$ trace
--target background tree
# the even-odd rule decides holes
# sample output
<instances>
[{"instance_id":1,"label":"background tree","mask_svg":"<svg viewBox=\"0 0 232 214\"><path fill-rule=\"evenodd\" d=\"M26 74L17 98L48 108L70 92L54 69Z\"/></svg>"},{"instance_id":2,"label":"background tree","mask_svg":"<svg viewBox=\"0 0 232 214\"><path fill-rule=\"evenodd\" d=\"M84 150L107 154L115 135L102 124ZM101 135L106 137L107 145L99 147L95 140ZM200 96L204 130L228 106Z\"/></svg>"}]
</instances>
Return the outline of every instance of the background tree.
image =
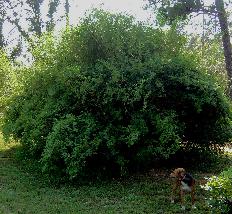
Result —
<instances>
[{"instance_id":1,"label":"background tree","mask_svg":"<svg viewBox=\"0 0 232 214\"><path fill-rule=\"evenodd\" d=\"M68 23L69 4L69 0L52 0L48 1L40 0L0 0L0 11L1 15L0 24L0 47L5 47L10 58L14 61L17 57L22 56L22 53L28 55L25 52L28 47L33 47L35 38L40 38L43 32L50 32L54 31L56 26L58 22L64 19L64 17L57 15L57 10L59 5L62 5L65 12L65 19L66 23ZM7 32L10 36L4 40L4 23L12 28ZM47 3L48 8L47 15L42 10ZM28 59L28 56L23 57Z\"/></svg>"},{"instance_id":2,"label":"background tree","mask_svg":"<svg viewBox=\"0 0 232 214\"><path fill-rule=\"evenodd\" d=\"M55 23L56 25L54 18L54 16L57 10L57 8L60 2L60 0L50 0L49 4L49 8L48 13L47 15L49 19L46 25L46 30L49 31L53 31L55 27Z\"/></svg>"},{"instance_id":3,"label":"background tree","mask_svg":"<svg viewBox=\"0 0 232 214\"><path fill-rule=\"evenodd\" d=\"M10 44L11 42L11 41L8 36L8 38L4 38L4 26L5 22L7 22L9 18L9 16L8 18L9 12L12 8L12 4L14 8L15 7L18 5L13 2L14 1L5 0L1 0L0 3L0 48L6 50ZM9 58L12 59L13 62L15 58L20 55L22 48L22 41L20 37L19 38L16 45L10 49L12 50L9 51ZM12 35L15 27L9 32L9 35Z\"/></svg>"},{"instance_id":4,"label":"background tree","mask_svg":"<svg viewBox=\"0 0 232 214\"><path fill-rule=\"evenodd\" d=\"M3 29L3 25L4 21L1 17L0 19L0 48L4 47L4 42Z\"/></svg>"},{"instance_id":5,"label":"background tree","mask_svg":"<svg viewBox=\"0 0 232 214\"><path fill-rule=\"evenodd\" d=\"M224 5L224 0L215 0L214 4L206 7L204 4L204 1L198 0L148 0L150 5L154 6L155 8L159 7L158 9L160 14L171 24L174 20L179 19L184 20L194 13L198 14L207 14L215 17L215 14L219 21L222 38L223 47L224 51L225 62L227 74L229 89L229 94L231 98L232 96L232 51L231 47L229 29L226 11Z\"/></svg>"},{"instance_id":6,"label":"background tree","mask_svg":"<svg viewBox=\"0 0 232 214\"><path fill-rule=\"evenodd\" d=\"M0 48L3 48L5 44L3 32L3 27L5 16L4 6L4 2L2 1L0 1Z\"/></svg>"},{"instance_id":7,"label":"background tree","mask_svg":"<svg viewBox=\"0 0 232 214\"><path fill-rule=\"evenodd\" d=\"M224 51L225 61L228 78L229 84L229 94L232 99L232 48L230 40L230 35L229 31L228 22L225 9L224 6L224 1L222 0L215 0L216 9L218 16L219 21L222 34L222 39Z\"/></svg>"},{"instance_id":8,"label":"background tree","mask_svg":"<svg viewBox=\"0 0 232 214\"><path fill-rule=\"evenodd\" d=\"M69 24L69 13L70 7L69 0L65 0L65 12L66 22L66 26L70 25Z\"/></svg>"},{"instance_id":9,"label":"background tree","mask_svg":"<svg viewBox=\"0 0 232 214\"><path fill-rule=\"evenodd\" d=\"M45 0L26 0L27 5L28 3L29 9L27 9L28 14L32 14L31 15L27 17L27 22L28 20L30 24L30 28L29 32L31 31L35 33L36 35L40 37L42 33L43 24L41 14L41 6L44 1Z\"/></svg>"},{"instance_id":10,"label":"background tree","mask_svg":"<svg viewBox=\"0 0 232 214\"><path fill-rule=\"evenodd\" d=\"M64 1L56 0L50 0L48 4L48 10L47 15L43 16L42 13L42 6L47 3L43 0L25 0L17 1L15 0L11 1L7 0L3 0L5 3L4 7L4 11L6 11L7 15L7 21L12 24L13 28L15 25L19 33L26 41L31 42L31 36L36 34L37 38L41 36L43 32L48 31L53 31L57 22L57 20L55 20L55 14L57 11L58 6ZM45 20L48 19L47 21Z\"/></svg>"}]
</instances>

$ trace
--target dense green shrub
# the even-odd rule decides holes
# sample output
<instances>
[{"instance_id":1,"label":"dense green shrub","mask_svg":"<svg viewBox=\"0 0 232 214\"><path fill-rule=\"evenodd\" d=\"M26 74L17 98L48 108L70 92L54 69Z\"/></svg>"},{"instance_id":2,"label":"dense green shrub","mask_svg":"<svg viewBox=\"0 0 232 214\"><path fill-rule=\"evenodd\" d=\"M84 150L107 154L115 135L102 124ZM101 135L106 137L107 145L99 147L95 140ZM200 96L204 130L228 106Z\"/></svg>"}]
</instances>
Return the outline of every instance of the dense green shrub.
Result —
<instances>
[{"instance_id":1,"label":"dense green shrub","mask_svg":"<svg viewBox=\"0 0 232 214\"><path fill-rule=\"evenodd\" d=\"M218 177L216 176L212 176L204 187L208 192L208 201L209 205L211 208L213 213L231 213L232 211L232 167L227 170L221 173Z\"/></svg>"},{"instance_id":2,"label":"dense green shrub","mask_svg":"<svg viewBox=\"0 0 232 214\"><path fill-rule=\"evenodd\" d=\"M11 103L5 115L4 133L6 138L11 136L20 141L23 147L25 157L34 158L40 161L44 172L59 178L66 177L70 179L93 172L97 167L101 171L126 173L128 167L148 164L156 157L168 157L176 152L183 143L189 147L205 147L212 148L228 141L231 137L231 116L230 105L219 84L203 70L198 70L193 55L188 54L184 49L185 39L177 34L172 30L166 32L135 22L133 18L121 15L114 15L101 11L95 10L84 19L78 27L65 30L59 42L47 36L38 44L38 48L34 50L35 63L31 68L30 76L25 78L24 91L19 95L12 98Z\"/></svg>"},{"instance_id":3,"label":"dense green shrub","mask_svg":"<svg viewBox=\"0 0 232 214\"><path fill-rule=\"evenodd\" d=\"M11 66L9 61L7 58L6 54L2 51L0 49L0 117L6 105L6 99L8 96L10 92L10 82L12 70L12 66Z\"/></svg>"},{"instance_id":4,"label":"dense green shrub","mask_svg":"<svg viewBox=\"0 0 232 214\"><path fill-rule=\"evenodd\" d=\"M9 102L11 102L11 98L20 94L22 90L23 80L27 71L27 69L16 66L14 66L12 62L9 59L6 54L3 50L0 50L0 125L2 125L2 119L4 111L7 109Z\"/></svg>"}]
</instances>

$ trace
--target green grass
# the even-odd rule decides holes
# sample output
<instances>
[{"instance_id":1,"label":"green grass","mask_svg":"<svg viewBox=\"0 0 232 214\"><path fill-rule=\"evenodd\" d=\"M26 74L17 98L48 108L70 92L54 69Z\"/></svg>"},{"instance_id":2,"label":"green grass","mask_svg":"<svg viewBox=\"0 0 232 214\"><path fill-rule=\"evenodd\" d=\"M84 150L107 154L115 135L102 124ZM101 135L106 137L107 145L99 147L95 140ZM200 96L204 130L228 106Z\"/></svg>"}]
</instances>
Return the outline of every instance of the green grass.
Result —
<instances>
[{"instance_id":1,"label":"green grass","mask_svg":"<svg viewBox=\"0 0 232 214\"><path fill-rule=\"evenodd\" d=\"M5 214L46 214L50 213L59 214L57 213L68 214L74 213L81 214L87 214L130 213L171 213L203 213L205 214L210 213L208 208L204 199L206 193L198 186L206 174L195 172L192 174L198 179L197 194L197 210L190 210L181 212L179 203L171 204L169 199L171 188L170 180L168 176L169 170L163 168L158 171L155 170L145 175L136 176L121 180L115 180L111 181L79 186L64 186L57 188L49 186L42 177L37 177L36 174L24 171L20 164L11 159L9 154L12 154L11 147L0 143L0 213ZM190 208L190 198L187 198L187 207Z\"/></svg>"}]
</instances>

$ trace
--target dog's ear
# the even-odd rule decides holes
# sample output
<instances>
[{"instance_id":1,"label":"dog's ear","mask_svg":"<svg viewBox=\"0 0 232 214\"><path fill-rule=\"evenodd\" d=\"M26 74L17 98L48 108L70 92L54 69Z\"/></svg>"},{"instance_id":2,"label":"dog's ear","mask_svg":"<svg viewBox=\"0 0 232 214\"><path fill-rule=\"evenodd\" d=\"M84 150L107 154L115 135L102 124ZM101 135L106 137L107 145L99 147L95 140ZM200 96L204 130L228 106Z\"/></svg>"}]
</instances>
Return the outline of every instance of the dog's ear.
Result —
<instances>
[{"instance_id":1,"label":"dog's ear","mask_svg":"<svg viewBox=\"0 0 232 214\"><path fill-rule=\"evenodd\" d=\"M179 168L175 169L174 169L172 173L171 172L170 177L174 178L177 177L178 177L178 172Z\"/></svg>"},{"instance_id":2,"label":"dog's ear","mask_svg":"<svg viewBox=\"0 0 232 214\"><path fill-rule=\"evenodd\" d=\"M176 176L175 172L173 171L170 175L171 178L175 178Z\"/></svg>"}]
</instances>

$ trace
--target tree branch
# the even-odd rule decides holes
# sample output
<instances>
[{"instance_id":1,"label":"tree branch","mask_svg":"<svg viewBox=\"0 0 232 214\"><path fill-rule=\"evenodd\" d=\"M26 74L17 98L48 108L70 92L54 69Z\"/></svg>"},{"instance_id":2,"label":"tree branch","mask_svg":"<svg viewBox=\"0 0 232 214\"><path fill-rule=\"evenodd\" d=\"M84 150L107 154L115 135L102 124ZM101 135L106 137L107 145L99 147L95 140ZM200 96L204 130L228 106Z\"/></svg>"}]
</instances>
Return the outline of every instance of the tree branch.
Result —
<instances>
[{"instance_id":1,"label":"tree branch","mask_svg":"<svg viewBox=\"0 0 232 214\"><path fill-rule=\"evenodd\" d=\"M20 25L18 20L12 20L9 16L5 19L7 19L7 21L16 26L19 32L26 40L27 41L32 44L32 41L28 33L24 30L22 28Z\"/></svg>"}]
</instances>

